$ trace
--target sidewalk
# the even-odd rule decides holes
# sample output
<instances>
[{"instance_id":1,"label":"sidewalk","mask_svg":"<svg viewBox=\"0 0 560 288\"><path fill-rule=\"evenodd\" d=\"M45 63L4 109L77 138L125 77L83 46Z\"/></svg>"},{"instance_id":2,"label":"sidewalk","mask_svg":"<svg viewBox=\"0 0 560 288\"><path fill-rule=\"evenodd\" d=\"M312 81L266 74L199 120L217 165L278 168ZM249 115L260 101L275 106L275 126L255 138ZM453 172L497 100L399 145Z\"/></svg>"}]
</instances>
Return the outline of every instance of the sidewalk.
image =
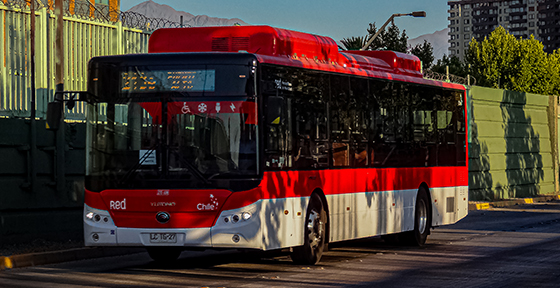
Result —
<instances>
[{"instance_id":1,"label":"sidewalk","mask_svg":"<svg viewBox=\"0 0 560 288\"><path fill-rule=\"evenodd\" d=\"M56 247L53 251L19 254L8 256L0 256L0 271L8 269L42 265L88 259L123 255L146 252L144 248L102 247L85 247L75 248L75 245L68 245L69 249L64 249L64 246L60 247ZM548 196L537 196L533 198L523 198L489 202L477 201L469 201L469 210L484 210L492 208L510 207L513 206L527 204L549 202L555 200L560 200L560 195L550 195Z\"/></svg>"},{"instance_id":2,"label":"sidewalk","mask_svg":"<svg viewBox=\"0 0 560 288\"><path fill-rule=\"evenodd\" d=\"M469 201L469 211L476 210L484 210L492 208L500 208L526 204L540 203L549 202L553 200L560 200L560 195L546 195L542 196L538 196L531 198L520 198L504 200L490 202L480 201Z\"/></svg>"}]
</instances>

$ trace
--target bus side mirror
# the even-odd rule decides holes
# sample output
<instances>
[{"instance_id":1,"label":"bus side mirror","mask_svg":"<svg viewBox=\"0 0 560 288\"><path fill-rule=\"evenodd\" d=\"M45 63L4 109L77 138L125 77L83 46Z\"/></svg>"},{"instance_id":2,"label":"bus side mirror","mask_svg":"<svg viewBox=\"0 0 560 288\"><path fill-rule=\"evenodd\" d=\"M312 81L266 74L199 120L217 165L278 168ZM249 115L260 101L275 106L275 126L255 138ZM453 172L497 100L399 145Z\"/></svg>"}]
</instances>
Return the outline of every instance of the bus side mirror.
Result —
<instances>
[{"instance_id":1,"label":"bus side mirror","mask_svg":"<svg viewBox=\"0 0 560 288\"><path fill-rule=\"evenodd\" d=\"M283 119L282 120L283 113L284 101L283 97L274 96L270 96L268 99L267 114L267 124L272 125L279 125L282 123Z\"/></svg>"},{"instance_id":2,"label":"bus side mirror","mask_svg":"<svg viewBox=\"0 0 560 288\"><path fill-rule=\"evenodd\" d=\"M46 121L47 129L50 130L58 130L62 121L63 113L63 102L61 101L56 101L48 103L47 110L47 117Z\"/></svg>"}]
</instances>

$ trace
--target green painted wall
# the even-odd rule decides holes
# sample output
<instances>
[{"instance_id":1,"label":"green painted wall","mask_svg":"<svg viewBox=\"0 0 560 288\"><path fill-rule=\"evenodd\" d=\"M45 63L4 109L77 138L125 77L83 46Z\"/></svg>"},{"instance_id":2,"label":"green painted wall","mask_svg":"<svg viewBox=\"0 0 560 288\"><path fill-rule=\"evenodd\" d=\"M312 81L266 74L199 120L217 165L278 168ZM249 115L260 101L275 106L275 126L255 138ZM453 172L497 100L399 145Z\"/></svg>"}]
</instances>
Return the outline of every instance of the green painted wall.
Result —
<instances>
[{"instance_id":1,"label":"green painted wall","mask_svg":"<svg viewBox=\"0 0 560 288\"><path fill-rule=\"evenodd\" d=\"M65 134L64 163L57 162L56 132L46 130L44 121L37 121L37 140L35 161L31 158L33 146L30 145L31 121L27 119L15 118L0 118L0 176L0 244L16 242L24 238L32 239L37 237L62 238L72 235L80 235L82 230L81 214L83 209L85 162L85 123L74 123L65 125ZM57 175L57 165L63 165L64 175ZM64 180L64 187L57 187L57 180L61 176Z\"/></svg>"},{"instance_id":2,"label":"green painted wall","mask_svg":"<svg viewBox=\"0 0 560 288\"><path fill-rule=\"evenodd\" d=\"M471 87L469 94L471 99L470 108L471 137L469 147L469 178L470 200L490 200L528 197L540 194L555 194L555 187L554 156L552 149L548 113L550 96L539 95L479 87Z\"/></svg>"}]
</instances>

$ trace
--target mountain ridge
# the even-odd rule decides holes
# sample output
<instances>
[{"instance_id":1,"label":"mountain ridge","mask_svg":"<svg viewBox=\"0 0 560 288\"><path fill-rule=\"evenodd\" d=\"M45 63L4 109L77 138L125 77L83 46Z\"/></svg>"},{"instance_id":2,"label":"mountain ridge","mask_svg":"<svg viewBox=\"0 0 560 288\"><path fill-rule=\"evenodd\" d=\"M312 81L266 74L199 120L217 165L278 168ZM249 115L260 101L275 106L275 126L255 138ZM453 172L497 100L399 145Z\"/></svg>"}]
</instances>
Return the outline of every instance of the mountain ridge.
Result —
<instances>
[{"instance_id":1,"label":"mountain ridge","mask_svg":"<svg viewBox=\"0 0 560 288\"><path fill-rule=\"evenodd\" d=\"M130 8L127 12L135 12L143 15L149 18L156 18L167 19L174 22L180 23L182 15L183 17L183 25L188 26L197 27L218 26L249 25L239 18L231 18L229 19L225 18L213 17L206 15L194 15L190 13L176 10L170 6L163 4L159 4L151 0L142 2Z\"/></svg>"},{"instance_id":2,"label":"mountain ridge","mask_svg":"<svg viewBox=\"0 0 560 288\"><path fill-rule=\"evenodd\" d=\"M434 33L421 35L415 38L408 40L408 45L413 47L419 44L423 44L425 40L431 44L433 48L433 53L435 61L436 63L437 59L442 59L444 55L448 55L448 41L449 37L448 34L449 28L445 28Z\"/></svg>"}]
</instances>

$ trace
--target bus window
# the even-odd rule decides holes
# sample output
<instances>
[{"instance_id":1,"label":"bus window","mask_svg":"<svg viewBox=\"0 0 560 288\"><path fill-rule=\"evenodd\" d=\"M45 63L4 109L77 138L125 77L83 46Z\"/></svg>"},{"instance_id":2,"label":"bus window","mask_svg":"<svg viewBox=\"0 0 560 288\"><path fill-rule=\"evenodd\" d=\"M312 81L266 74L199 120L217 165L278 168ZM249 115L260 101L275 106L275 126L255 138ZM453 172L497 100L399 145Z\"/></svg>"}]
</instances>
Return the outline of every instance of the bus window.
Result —
<instances>
[{"instance_id":1,"label":"bus window","mask_svg":"<svg viewBox=\"0 0 560 288\"><path fill-rule=\"evenodd\" d=\"M368 93L368 82L366 79L358 78L351 78L350 83L350 88L349 115L351 120L350 129L350 144L351 158L350 165L354 167L364 167L368 165L369 160L372 156L368 146L368 121L367 117L368 109L367 97Z\"/></svg>"},{"instance_id":2,"label":"bus window","mask_svg":"<svg viewBox=\"0 0 560 288\"><path fill-rule=\"evenodd\" d=\"M463 106L457 104L461 104L461 98L460 94L448 91L443 91L442 95L440 96L437 114L438 146L438 164L442 166L456 166L458 161L464 161L464 153L459 153L462 151L458 151L456 143L464 143L464 132L460 133L462 124L456 119L465 114L458 109L463 109ZM457 139L459 134L461 135L461 139Z\"/></svg>"},{"instance_id":3,"label":"bus window","mask_svg":"<svg viewBox=\"0 0 560 288\"><path fill-rule=\"evenodd\" d=\"M350 99L349 94L350 90L349 83L349 77L345 76L331 76L331 105L330 109L331 125L331 133L333 166L350 166L350 126L352 122L350 114Z\"/></svg>"},{"instance_id":4,"label":"bus window","mask_svg":"<svg viewBox=\"0 0 560 288\"><path fill-rule=\"evenodd\" d=\"M329 167L327 124L327 115L326 110L328 98L328 77L324 75L311 73L298 73L295 81L293 98L294 132L295 139L294 146L294 163L298 169Z\"/></svg>"},{"instance_id":5,"label":"bus window","mask_svg":"<svg viewBox=\"0 0 560 288\"><path fill-rule=\"evenodd\" d=\"M434 110L433 91L429 89L423 88L416 86L411 86L413 87L410 98L410 104L412 115L412 125L411 130L413 135L412 140L411 150L414 154L411 158L412 165L417 166L427 166L435 164L436 129L435 124L436 114Z\"/></svg>"}]
</instances>

